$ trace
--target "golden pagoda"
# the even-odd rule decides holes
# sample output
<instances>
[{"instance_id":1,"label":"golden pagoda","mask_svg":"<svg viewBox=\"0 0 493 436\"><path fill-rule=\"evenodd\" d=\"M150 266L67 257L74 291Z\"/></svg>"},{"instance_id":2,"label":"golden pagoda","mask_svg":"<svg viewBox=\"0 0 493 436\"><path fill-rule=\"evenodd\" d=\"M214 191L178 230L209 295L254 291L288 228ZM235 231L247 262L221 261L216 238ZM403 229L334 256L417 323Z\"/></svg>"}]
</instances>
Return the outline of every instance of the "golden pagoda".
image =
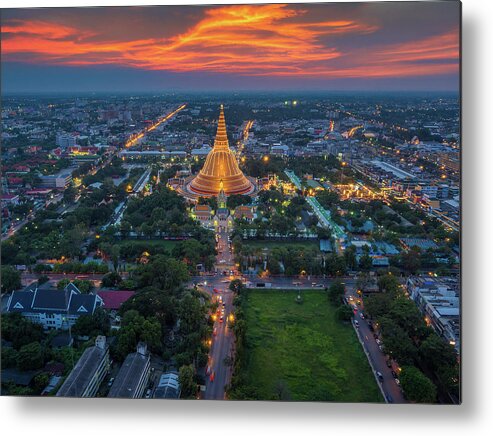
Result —
<instances>
[{"instance_id":1,"label":"golden pagoda","mask_svg":"<svg viewBox=\"0 0 493 436\"><path fill-rule=\"evenodd\" d=\"M237 159L230 150L227 136L223 105L221 105L217 131L213 148L208 154L204 165L197 176L188 184L187 190L192 193L206 197L217 196L222 189L226 195L237 194L252 194L255 190L255 184L243 174L238 165Z\"/></svg>"}]
</instances>

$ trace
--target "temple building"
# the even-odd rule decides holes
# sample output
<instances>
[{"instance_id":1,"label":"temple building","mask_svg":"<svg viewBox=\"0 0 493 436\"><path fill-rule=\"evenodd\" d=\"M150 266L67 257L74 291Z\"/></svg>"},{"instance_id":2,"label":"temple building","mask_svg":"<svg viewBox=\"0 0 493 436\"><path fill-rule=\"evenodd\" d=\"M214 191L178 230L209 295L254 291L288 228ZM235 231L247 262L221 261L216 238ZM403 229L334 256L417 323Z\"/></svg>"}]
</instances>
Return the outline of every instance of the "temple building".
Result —
<instances>
[{"instance_id":1,"label":"temple building","mask_svg":"<svg viewBox=\"0 0 493 436\"><path fill-rule=\"evenodd\" d=\"M248 195L253 194L256 190L256 186L254 181L244 175L239 166L236 158L230 149L227 136L223 105L221 105L217 131L214 143L214 146L207 156L205 163L197 176L188 180L180 190L182 194L190 198L207 197L218 196L222 188L225 195L240 194Z\"/></svg>"}]
</instances>

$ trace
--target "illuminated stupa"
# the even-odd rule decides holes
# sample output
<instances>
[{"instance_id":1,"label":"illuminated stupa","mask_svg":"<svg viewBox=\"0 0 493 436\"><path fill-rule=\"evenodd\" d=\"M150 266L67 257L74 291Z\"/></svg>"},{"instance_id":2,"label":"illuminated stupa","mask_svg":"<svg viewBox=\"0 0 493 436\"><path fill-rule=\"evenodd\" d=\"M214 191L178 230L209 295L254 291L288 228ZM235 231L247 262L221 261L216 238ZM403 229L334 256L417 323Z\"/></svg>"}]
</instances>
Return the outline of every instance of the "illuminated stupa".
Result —
<instances>
[{"instance_id":1,"label":"illuminated stupa","mask_svg":"<svg viewBox=\"0 0 493 436\"><path fill-rule=\"evenodd\" d=\"M221 105L216 137L215 136L214 146L207 156L205 163L199 174L188 183L185 189L190 193L200 196L206 197L217 196L221 189L221 186L226 195L239 194L249 195L255 191L255 185L253 181L246 177L240 169L236 158L230 150L227 136L223 105Z\"/></svg>"}]
</instances>

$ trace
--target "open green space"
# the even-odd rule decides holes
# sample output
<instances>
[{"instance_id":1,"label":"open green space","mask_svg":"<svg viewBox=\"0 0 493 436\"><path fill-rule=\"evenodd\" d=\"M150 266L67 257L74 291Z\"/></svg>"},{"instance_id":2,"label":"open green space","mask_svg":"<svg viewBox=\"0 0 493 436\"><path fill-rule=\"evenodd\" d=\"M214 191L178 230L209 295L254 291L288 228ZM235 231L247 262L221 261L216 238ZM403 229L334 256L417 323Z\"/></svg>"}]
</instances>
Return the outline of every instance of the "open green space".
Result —
<instances>
[{"instance_id":1,"label":"open green space","mask_svg":"<svg viewBox=\"0 0 493 436\"><path fill-rule=\"evenodd\" d=\"M242 243L245 246L250 246L256 248L266 248L270 249L277 248L294 248L298 249L303 248L319 248L319 244L318 240L310 240L290 241L268 240L243 240Z\"/></svg>"},{"instance_id":2,"label":"open green space","mask_svg":"<svg viewBox=\"0 0 493 436\"><path fill-rule=\"evenodd\" d=\"M380 402L383 400L366 357L351 325L338 320L325 292L316 290L302 290L303 302L299 304L295 302L297 291L262 290L250 290L244 305L247 325L246 332L246 352L248 360L244 368L246 384L257 392L259 399L268 400L278 398L281 390L290 399L296 401Z\"/></svg>"},{"instance_id":3,"label":"open green space","mask_svg":"<svg viewBox=\"0 0 493 436\"><path fill-rule=\"evenodd\" d=\"M122 239L115 242L118 246L127 243L131 243L136 246L140 246L145 247L152 245L153 246L158 246L164 249L169 250L173 249L174 245L175 246L182 241L176 240L152 239Z\"/></svg>"}]
</instances>

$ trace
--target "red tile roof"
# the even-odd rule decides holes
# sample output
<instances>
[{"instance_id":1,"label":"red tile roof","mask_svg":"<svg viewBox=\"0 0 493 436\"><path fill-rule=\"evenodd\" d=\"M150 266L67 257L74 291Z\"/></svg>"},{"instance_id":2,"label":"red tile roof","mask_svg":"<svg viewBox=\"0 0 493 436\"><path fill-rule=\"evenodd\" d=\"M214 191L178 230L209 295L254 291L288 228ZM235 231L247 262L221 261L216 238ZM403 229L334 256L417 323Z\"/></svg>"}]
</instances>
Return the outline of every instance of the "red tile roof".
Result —
<instances>
[{"instance_id":1,"label":"red tile roof","mask_svg":"<svg viewBox=\"0 0 493 436\"><path fill-rule=\"evenodd\" d=\"M102 298L104 304L103 308L111 310L115 309L115 310L119 309L122 304L132 297L135 293L135 291L130 291L126 290L114 291L108 290L106 291L101 291L97 294Z\"/></svg>"}]
</instances>

